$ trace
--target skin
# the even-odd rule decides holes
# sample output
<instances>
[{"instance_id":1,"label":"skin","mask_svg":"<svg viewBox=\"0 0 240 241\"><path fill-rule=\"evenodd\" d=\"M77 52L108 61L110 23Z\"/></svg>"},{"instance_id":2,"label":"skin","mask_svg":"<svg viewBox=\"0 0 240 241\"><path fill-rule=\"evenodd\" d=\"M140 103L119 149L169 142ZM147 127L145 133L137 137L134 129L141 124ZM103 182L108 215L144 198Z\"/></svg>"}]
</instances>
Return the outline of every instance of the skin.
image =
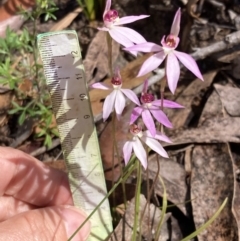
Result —
<instances>
[{"instance_id":1,"label":"skin","mask_svg":"<svg viewBox=\"0 0 240 241\"><path fill-rule=\"evenodd\" d=\"M42 163L34 158L20 151L10 148L4 147L0 147L0 241L47 241L51 240L62 241L66 241L81 224L86 219L86 214L82 211L74 207L69 186L67 175L63 172L46 166ZM75 241L82 241L87 239L90 231L90 223L86 223L78 233L72 240Z\"/></svg>"},{"instance_id":2,"label":"skin","mask_svg":"<svg viewBox=\"0 0 240 241\"><path fill-rule=\"evenodd\" d=\"M0 7L0 22L6 20L11 17L15 15L17 13L20 6L24 9L27 9L33 6L34 6L35 2L34 0L8 0L7 2Z\"/></svg>"}]
</instances>

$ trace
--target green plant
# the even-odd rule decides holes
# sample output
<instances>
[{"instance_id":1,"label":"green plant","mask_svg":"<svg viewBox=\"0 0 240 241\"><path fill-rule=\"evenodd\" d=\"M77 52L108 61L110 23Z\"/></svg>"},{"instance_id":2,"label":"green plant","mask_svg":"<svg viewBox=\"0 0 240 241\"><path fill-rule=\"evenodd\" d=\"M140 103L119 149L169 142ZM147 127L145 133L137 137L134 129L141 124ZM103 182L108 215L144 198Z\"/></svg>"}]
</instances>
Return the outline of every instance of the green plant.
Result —
<instances>
[{"instance_id":1,"label":"green plant","mask_svg":"<svg viewBox=\"0 0 240 241\"><path fill-rule=\"evenodd\" d=\"M32 32L24 28L19 34L7 28L6 31L6 38L0 38L0 84L9 88L15 94L16 100L12 102L12 107L9 111L9 115L17 115L19 125L22 125L27 118L32 118L37 124L39 131L35 135L35 137L44 137L44 145L51 146L52 142L52 137L59 136L55 125L52 124L52 120L51 103L43 73L43 68L39 61L37 45L36 46L37 26L37 22L43 14L46 22L49 18L56 19L54 13L57 9L55 3L51 0L37 0L35 8L31 11L21 9L20 12L26 19L33 22L33 27Z\"/></svg>"},{"instance_id":2,"label":"green plant","mask_svg":"<svg viewBox=\"0 0 240 241\"><path fill-rule=\"evenodd\" d=\"M104 0L77 0L78 3L81 8L83 8L83 10L85 14L89 20L95 20L99 12L102 12L102 10L104 6Z\"/></svg>"}]
</instances>

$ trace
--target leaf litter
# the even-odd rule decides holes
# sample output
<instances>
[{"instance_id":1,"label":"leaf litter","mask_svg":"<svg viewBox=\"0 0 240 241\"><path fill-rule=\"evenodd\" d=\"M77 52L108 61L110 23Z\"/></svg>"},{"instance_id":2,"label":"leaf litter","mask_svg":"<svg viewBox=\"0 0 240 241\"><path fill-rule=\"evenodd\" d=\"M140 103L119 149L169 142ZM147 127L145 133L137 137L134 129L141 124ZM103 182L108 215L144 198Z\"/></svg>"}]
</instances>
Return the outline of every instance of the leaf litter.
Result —
<instances>
[{"instance_id":1,"label":"leaf litter","mask_svg":"<svg viewBox=\"0 0 240 241\"><path fill-rule=\"evenodd\" d=\"M218 208L226 197L229 197L227 205L216 220L202 233L198 235L198 241L218 240L231 241L239 240L240 226L240 188L238 180L240 171L240 153L239 149L240 135L240 99L239 82L220 65L216 62L206 67L209 62L213 63L214 59L206 59L204 81L195 80L190 83L184 80L188 77L184 72L180 89L177 93L174 100L185 107L185 109L169 111L168 116L173 120L174 130L166 130L174 143L165 145L172 157L168 160L149 154L149 178L153 182L159 173L162 177L166 187L169 206L159 241L177 241L191 232L181 225L181 222L197 228L206 222ZM203 11L196 11L196 6L200 7L198 1L188 0L187 6L193 19L188 23L188 30L192 33L191 37L192 45L197 44L192 39L194 38L201 47L195 53L196 58L204 58L214 52L220 52L223 57L230 53L222 52L222 47L226 45L234 56L228 64L234 65L232 60L237 59L236 51L231 49L225 35L231 31L225 27L226 20L223 16L223 10L219 15L213 16L212 21L221 20L223 24L215 24L214 31L210 32L209 12L206 6L210 8L215 1L205 1ZM104 37L100 31L92 40L84 60L88 84L104 80L108 84L110 80L106 79L108 72L106 47L104 50ZM161 212L157 206L161 206L161 199L163 195L163 189L161 183L157 180L154 186L154 193L150 207L150 218L146 215L142 224L143 236L150 239L152 234L147 231L149 226L147 222L149 218L154 219L152 230L158 222ZM11 145L16 141L9 133L7 109L9 109L12 98L12 93L7 91L7 95L1 94L0 107L2 118L0 130L2 145ZM109 169L112 158L111 148L108 144L111 134L110 127L112 121L108 121L100 136L100 142L107 179L111 179L118 172L116 167L113 174ZM127 88L133 88L142 83L147 76L140 78L135 77L144 60L149 56L145 55L136 60L131 61L121 72ZM115 230L117 237L125 236L126 240L131 237L133 217L134 215L133 200L131 200L125 213ZM95 117L101 114L102 102L108 93L92 90L90 94ZM126 111L117 131L117 136L120 147L126 133L125 123L129 120L129 107ZM32 125L27 125L20 135L26 136L21 143L16 144L17 148L21 149L32 130ZM115 62L119 61L118 56L123 54L118 45L114 42ZM66 21L62 26L68 25L76 15L73 9L73 14L67 16ZM240 11L234 8L234 3L229 3L230 8L239 16ZM146 199L141 195L141 208L145 205ZM134 174L127 182L134 185ZM151 11L159 12L158 8L151 6ZM156 161L160 161L160 172L157 168ZM153 33L149 32L149 38L154 38ZM123 234L122 225L125 225L125 233ZM127 6L132 1L125 1ZM223 71L229 78L224 78ZM153 89L158 90L157 83ZM224 8L226 3L221 3ZM170 206L175 206L172 211ZM173 1L169 1L172 6ZM146 174L142 177L146 179ZM166 9L161 6L160 9ZM53 165L57 165L57 161Z\"/></svg>"}]
</instances>

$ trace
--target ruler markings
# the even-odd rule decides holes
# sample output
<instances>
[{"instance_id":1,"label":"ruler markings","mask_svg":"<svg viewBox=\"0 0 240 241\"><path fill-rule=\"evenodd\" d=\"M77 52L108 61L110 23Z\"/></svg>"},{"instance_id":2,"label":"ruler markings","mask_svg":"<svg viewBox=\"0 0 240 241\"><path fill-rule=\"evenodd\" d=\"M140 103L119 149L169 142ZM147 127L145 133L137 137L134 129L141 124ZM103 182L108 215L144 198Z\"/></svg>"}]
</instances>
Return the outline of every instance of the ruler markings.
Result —
<instances>
[{"instance_id":1,"label":"ruler markings","mask_svg":"<svg viewBox=\"0 0 240 241\"><path fill-rule=\"evenodd\" d=\"M52 33L44 34L38 36L38 41L41 57L42 57L44 70L52 100L53 110L57 121L64 157L69 173L69 179L75 205L83 208L89 215L106 194L106 188L98 142L87 89L85 79L78 39L75 31L61 31ZM92 227L92 231L88 240L90 241L105 240L112 230L112 222L108 202L105 201L91 219Z\"/></svg>"}]
</instances>

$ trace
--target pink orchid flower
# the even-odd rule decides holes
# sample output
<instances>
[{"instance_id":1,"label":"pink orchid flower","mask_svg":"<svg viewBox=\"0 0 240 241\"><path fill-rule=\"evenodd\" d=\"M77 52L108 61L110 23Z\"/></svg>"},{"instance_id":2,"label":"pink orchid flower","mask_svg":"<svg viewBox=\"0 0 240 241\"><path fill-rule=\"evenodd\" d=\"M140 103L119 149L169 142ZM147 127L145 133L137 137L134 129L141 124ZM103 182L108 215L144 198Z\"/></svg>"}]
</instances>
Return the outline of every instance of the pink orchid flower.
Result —
<instances>
[{"instance_id":1,"label":"pink orchid flower","mask_svg":"<svg viewBox=\"0 0 240 241\"><path fill-rule=\"evenodd\" d=\"M112 10L110 9L111 5L111 0L107 0L104 13L103 15L103 19L105 27L99 28L97 29L104 31L108 31L110 35L115 41L119 43L125 47L129 47L137 43L137 44L146 42L146 41L142 35L131 29L126 27L120 27L119 25L130 23L150 16L148 15L132 16L128 16L120 18L119 19L118 13L116 10ZM132 54L136 55L138 53L135 51L131 51Z\"/></svg>"},{"instance_id":2,"label":"pink orchid flower","mask_svg":"<svg viewBox=\"0 0 240 241\"><path fill-rule=\"evenodd\" d=\"M145 125L150 132L152 136L156 136L156 127L153 119L152 116L159 122L165 126L172 129L172 125L165 113L161 110L161 100L154 100L154 96L151 94L147 93L148 80L145 80L142 95L140 100L141 100L142 105L140 106L135 107L132 112L130 119L130 124L132 124L138 119L141 114L142 118L142 119ZM168 100L164 99L163 102L163 107L170 108L184 108L183 106L175 102Z\"/></svg>"},{"instance_id":3,"label":"pink orchid flower","mask_svg":"<svg viewBox=\"0 0 240 241\"><path fill-rule=\"evenodd\" d=\"M154 151L160 155L166 158L168 158L168 154L167 153L162 146L158 141L159 140L171 143L171 142L168 137L162 134L158 131L154 137L151 134L148 130L146 131L142 131L142 130L139 126L135 125L131 125L130 128L130 132L133 136L132 140L127 141L124 145L123 148L123 152L125 163L126 164L128 163L131 156L133 150L136 156L139 160L144 168L146 169L147 167L147 155L142 143L143 142Z\"/></svg>"},{"instance_id":4,"label":"pink orchid flower","mask_svg":"<svg viewBox=\"0 0 240 241\"><path fill-rule=\"evenodd\" d=\"M164 60L166 57L166 75L168 83L169 88L174 95L174 93L179 79L180 73L180 68L178 60L187 68L197 77L202 80L203 80L202 74L201 74L196 62L190 55L185 53L181 52L175 50L178 45L180 40L178 36L180 29L180 23L181 13L179 8L176 13L172 24L170 34L166 37L166 39L164 35L161 41L162 46L149 42L144 43L135 45L131 47L125 48L123 49L129 51L151 52L155 52L155 54L146 60L143 64L138 74L138 76L144 75L152 71L158 67Z\"/></svg>"},{"instance_id":5,"label":"pink orchid flower","mask_svg":"<svg viewBox=\"0 0 240 241\"><path fill-rule=\"evenodd\" d=\"M105 90L109 90L111 89L113 90L106 98L104 102L103 109L103 120L105 121L109 117L114 107L118 118L119 120L125 106L126 102L124 95L128 97L131 101L138 105L140 105L138 98L134 92L132 90L128 89L123 89L121 88L122 84L122 80L121 78L120 71L117 69L115 72L114 76L111 81L112 85L112 88L102 83L95 83L91 85L91 88L101 89Z\"/></svg>"}]
</instances>

